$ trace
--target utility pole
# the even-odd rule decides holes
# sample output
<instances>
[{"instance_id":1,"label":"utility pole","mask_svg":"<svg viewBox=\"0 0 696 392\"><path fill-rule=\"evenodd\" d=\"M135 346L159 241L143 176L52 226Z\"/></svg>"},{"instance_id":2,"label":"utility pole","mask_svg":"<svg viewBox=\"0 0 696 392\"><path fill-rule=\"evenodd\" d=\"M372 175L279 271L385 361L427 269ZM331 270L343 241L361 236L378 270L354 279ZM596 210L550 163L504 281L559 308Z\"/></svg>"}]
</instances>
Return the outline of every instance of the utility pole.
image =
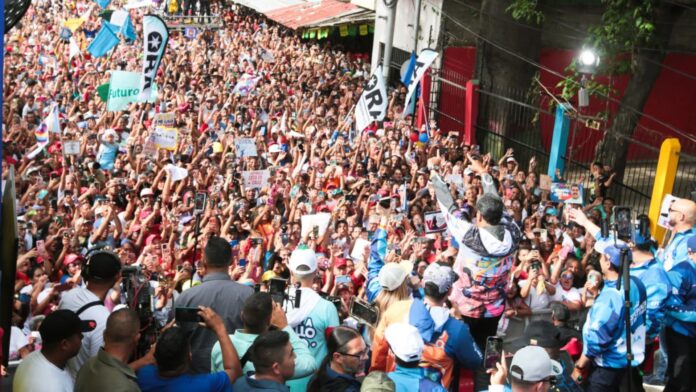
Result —
<instances>
[{"instance_id":1,"label":"utility pole","mask_svg":"<svg viewBox=\"0 0 696 392\"><path fill-rule=\"evenodd\" d=\"M419 28L420 26L421 0L416 0L415 5L416 7L415 11L414 32L414 42L413 51L416 55L417 57L418 53Z\"/></svg>"},{"instance_id":2,"label":"utility pole","mask_svg":"<svg viewBox=\"0 0 696 392\"><path fill-rule=\"evenodd\" d=\"M383 73L385 85L389 86L389 75L391 64L391 54L392 50L394 33L396 13L397 0L381 0L387 9L387 29L384 43L383 64Z\"/></svg>"}]
</instances>

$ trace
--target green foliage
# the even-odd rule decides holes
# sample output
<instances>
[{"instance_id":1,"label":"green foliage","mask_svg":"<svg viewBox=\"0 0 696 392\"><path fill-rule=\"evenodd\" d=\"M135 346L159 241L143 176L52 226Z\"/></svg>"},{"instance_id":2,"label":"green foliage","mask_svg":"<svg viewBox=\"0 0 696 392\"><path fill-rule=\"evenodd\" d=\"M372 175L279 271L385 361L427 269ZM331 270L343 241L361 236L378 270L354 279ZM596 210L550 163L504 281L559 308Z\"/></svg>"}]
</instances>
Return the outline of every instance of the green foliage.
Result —
<instances>
[{"instance_id":1,"label":"green foliage","mask_svg":"<svg viewBox=\"0 0 696 392\"><path fill-rule=\"evenodd\" d=\"M659 0L600 0L604 7L601 24L588 29L587 46L594 48L602 60L598 73L610 76L630 73L633 69L636 56L640 47L651 46L655 30L655 8ZM538 0L515 0L507 9L515 19L521 20L542 22L544 18L543 12L539 10ZM569 100L576 94L580 87L579 82L582 76L577 70L576 59L564 69L566 77L557 84L563 98ZM595 80L594 75L590 75L584 83L590 95L607 95L613 92L610 86L599 83Z\"/></svg>"},{"instance_id":2,"label":"green foliage","mask_svg":"<svg viewBox=\"0 0 696 392\"><path fill-rule=\"evenodd\" d=\"M538 0L515 0L505 11L510 12L513 17L518 20L523 20L529 23L534 23L539 25L543 22L544 18L544 13L538 10Z\"/></svg>"}]
</instances>

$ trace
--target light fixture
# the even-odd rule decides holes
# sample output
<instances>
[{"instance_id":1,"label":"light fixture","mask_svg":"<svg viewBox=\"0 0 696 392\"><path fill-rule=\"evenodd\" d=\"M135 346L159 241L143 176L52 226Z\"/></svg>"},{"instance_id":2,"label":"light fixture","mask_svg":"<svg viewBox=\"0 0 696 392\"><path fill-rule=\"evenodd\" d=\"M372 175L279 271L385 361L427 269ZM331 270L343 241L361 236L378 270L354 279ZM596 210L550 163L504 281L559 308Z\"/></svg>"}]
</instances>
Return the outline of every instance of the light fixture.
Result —
<instances>
[{"instance_id":1,"label":"light fixture","mask_svg":"<svg viewBox=\"0 0 696 392\"><path fill-rule=\"evenodd\" d=\"M594 49L588 48L583 48L583 49L578 57L578 72L585 74L594 74L599 66L600 59Z\"/></svg>"}]
</instances>

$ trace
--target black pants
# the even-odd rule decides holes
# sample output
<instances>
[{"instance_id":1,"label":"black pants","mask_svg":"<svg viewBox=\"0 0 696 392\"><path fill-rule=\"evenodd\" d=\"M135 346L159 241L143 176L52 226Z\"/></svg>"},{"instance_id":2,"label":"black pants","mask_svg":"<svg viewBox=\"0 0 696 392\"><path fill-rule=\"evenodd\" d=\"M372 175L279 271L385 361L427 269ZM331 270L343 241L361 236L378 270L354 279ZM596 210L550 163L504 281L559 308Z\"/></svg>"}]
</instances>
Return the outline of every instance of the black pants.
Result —
<instances>
[{"instance_id":1,"label":"black pants","mask_svg":"<svg viewBox=\"0 0 696 392\"><path fill-rule=\"evenodd\" d=\"M586 392L624 392L629 390L628 383L632 383L631 392L643 392L642 381L642 377L639 368L632 368L630 373L626 372L625 368L616 369L610 368L595 367L589 377L587 383Z\"/></svg>"},{"instance_id":2,"label":"black pants","mask_svg":"<svg viewBox=\"0 0 696 392\"><path fill-rule=\"evenodd\" d=\"M199 7L200 7L199 11L199 15L202 16L210 16L211 14L210 4L210 0L200 0L199 3Z\"/></svg>"},{"instance_id":3,"label":"black pants","mask_svg":"<svg viewBox=\"0 0 696 392\"><path fill-rule=\"evenodd\" d=\"M196 0L185 0L185 10L184 15L189 16L193 14L194 13Z\"/></svg>"},{"instance_id":4,"label":"black pants","mask_svg":"<svg viewBox=\"0 0 696 392\"><path fill-rule=\"evenodd\" d=\"M668 358L667 375L667 381L664 392L691 392L696 391L696 338L685 336L676 332L667 326L665 329Z\"/></svg>"},{"instance_id":5,"label":"black pants","mask_svg":"<svg viewBox=\"0 0 696 392\"><path fill-rule=\"evenodd\" d=\"M485 355L484 351L486 346L486 339L490 336L496 336L498 323L499 323L500 317L488 318L473 318L462 316L462 320L468 324L472 336L474 340L479 347L481 351ZM487 374L485 368L482 367L475 370L474 387L476 391L479 391L487 389L490 383L490 375Z\"/></svg>"}]
</instances>

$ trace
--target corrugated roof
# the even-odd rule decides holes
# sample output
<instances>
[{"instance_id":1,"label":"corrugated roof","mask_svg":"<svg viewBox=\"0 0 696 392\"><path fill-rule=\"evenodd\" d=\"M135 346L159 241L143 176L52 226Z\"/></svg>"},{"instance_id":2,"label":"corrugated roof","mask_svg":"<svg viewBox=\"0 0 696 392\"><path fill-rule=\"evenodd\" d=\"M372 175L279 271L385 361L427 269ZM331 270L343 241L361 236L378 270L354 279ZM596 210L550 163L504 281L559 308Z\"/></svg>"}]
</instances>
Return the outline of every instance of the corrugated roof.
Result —
<instances>
[{"instance_id":1,"label":"corrugated roof","mask_svg":"<svg viewBox=\"0 0 696 392\"><path fill-rule=\"evenodd\" d=\"M275 21L292 29L295 29L306 26L313 26L326 25L327 21L338 18L342 18L357 13L363 13L365 9L353 4L335 0L317 0L273 10L265 13L267 17Z\"/></svg>"},{"instance_id":2,"label":"corrugated roof","mask_svg":"<svg viewBox=\"0 0 696 392\"><path fill-rule=\"evenodd\" d=\"M260 13L264 13L269 12L274 10L291 6L302 3L303 4L307 1L303 0L234 0L235 3L251 8Z\"/></svg>"}]
</instances>

